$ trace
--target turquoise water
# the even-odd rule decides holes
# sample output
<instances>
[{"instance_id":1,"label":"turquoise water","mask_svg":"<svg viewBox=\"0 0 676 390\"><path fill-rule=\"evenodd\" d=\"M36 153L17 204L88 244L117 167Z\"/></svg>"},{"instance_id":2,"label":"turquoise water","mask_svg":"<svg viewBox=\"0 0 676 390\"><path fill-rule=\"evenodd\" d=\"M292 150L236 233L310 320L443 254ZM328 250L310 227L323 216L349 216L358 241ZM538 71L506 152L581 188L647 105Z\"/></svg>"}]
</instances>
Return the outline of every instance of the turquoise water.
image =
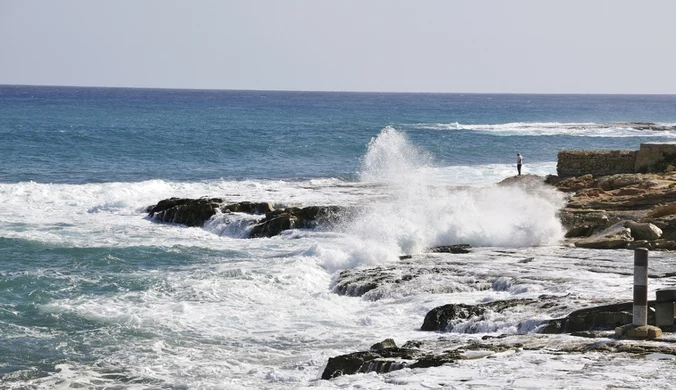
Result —
<instances>
[{"instance_id":1,"label":"turquoise water","mask_svg":"<svg viewBox=\"0 0 676 390\"><path fill-rule=\"evenodd\" d=\"M433 300L426 294L379 303L333 294L331 280L341 269L394 262L402 254L416 254L428 246L469 243L476 247L509 247L515 250L552 245L563 236L555 215L562 200L550 193L531 194L515 189L496 189L489 186L515 173L515 153L525 155L525 173L555 174L557 152L563 149L637 149L641 142L674 140L675 132L642 130L630 121L676 125L676 96L480 95L159 90L0 86L0 382L3 388L240 388L331 387L316 380L327 357L352 351L397 332L408 338ZM277 206L322 204L359 205L363 211L353 224L331 231L297 231L268 239L241 239L242 227L218 216L202 229L154 223L145 216L144 208L170 196L222 196L231 201L269 201ZM474 194L453 186L489 187Z\"/></svg>"}]
</instances>

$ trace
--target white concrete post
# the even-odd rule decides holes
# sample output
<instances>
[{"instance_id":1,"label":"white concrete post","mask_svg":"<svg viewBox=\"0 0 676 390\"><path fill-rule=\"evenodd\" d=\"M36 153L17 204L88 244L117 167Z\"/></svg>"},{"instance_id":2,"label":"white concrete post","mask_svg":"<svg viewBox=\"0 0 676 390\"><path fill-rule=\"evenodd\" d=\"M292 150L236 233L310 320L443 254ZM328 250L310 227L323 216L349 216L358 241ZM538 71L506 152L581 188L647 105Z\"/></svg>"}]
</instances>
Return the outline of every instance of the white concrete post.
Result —
<instances>
[{"instance_id":1,"label":"white concrete post","mask_svg":"<svg viewBox=\"0 0 676 390\"><path fill-rule=\"evenodd\" d=\"M636 326L647 326L648 290L648 250L645 248L636 248L634 254L634 278L633 301L633 320L632 324Z\"/></svg>"}]
</instances>

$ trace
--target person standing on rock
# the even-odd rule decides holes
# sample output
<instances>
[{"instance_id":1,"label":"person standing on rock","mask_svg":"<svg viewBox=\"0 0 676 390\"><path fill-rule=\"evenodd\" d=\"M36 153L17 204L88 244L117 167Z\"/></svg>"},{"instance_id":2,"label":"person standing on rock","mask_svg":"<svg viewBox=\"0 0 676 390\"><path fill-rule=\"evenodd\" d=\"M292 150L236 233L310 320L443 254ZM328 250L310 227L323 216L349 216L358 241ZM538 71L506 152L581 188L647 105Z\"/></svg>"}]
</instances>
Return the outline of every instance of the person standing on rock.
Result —
<instances>
[{"instance_id":1,"label":"person standing on rock","mask_svg":"<svg viewBox=\"0 0 676 390\"><path fill-rule=\"evenodd\" d=\"M521 175L521 169L523 162L523 156L519 153L517 153L517 167L518 175Z\"/></svg>"}]
</instances>

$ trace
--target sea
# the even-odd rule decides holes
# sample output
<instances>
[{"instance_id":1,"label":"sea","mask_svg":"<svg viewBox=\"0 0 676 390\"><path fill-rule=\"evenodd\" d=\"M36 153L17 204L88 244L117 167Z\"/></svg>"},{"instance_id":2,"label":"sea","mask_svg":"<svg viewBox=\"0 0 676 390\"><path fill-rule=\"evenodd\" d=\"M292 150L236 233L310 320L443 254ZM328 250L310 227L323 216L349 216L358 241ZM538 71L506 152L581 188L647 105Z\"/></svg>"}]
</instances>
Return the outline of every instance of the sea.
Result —
<instances>
[{"instance_id":1,"label":"sea","mask_svg":"<svg viewBox=\"0 0 676 390\"><path fill-rule=\"evenodd\" d=\"M0 85L0 389L365 389L650 388L676 388L676 362L673 355L644 358L597 352L581 354L556 353L555 347L459 361L445 366L340 376L327 381L320 378L329 357L368 349L373 344L389 337L397 343L453 337L463 341L503 335L537 336L535 327L516 326L525 321L567 314L523 311L518 318L493 317L446 332L421 332L420 327L428 310L449 303L476 303L551 295L570 297L572 307L632 297L632 251L578 249L567 244L557 214L565 203L564 195L544 185L535 189L497 184L517 174L516 153L524 155L523 175L556 175L557 154L564 149L637 150L642 142L676 142L676 95L574 95L367 93L110 88ZM242 201L269 202L276 208L318 205L348 206L359 212L343 222L314 229L293 229L271 238L246 238L248 227L218 213L201 228L161 223L148 218L147 208L169 197L221 197L232 203ZM395 270L403 257L411 261L467 263L461 278L428 276L366 296L341 295L334 289L342 271L382 267ZM470 244L469 254L428 254L432 246ZM670 252L653 252L650 266L676 269L676 262ZM650 279L649 298L654 299L654 288L676 284L674 277ZM554 346L576 342L572 336L556 336ZM647 122L662 126L656 130L645 129ZM481 280L493 288L473 288Z\"/></svg>"}]
</instances>

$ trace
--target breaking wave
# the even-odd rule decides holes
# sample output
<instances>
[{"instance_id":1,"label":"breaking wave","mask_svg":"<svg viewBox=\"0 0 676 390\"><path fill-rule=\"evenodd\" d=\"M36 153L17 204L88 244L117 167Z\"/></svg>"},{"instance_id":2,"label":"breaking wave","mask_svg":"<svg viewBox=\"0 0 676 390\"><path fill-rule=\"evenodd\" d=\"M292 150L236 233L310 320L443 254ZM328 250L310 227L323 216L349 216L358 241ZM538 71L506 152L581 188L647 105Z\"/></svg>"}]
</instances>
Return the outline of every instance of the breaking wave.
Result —
<instances>
[{"instance_id":1,"label":"breaking wave","mask_svg":"<svg viewBox=\"0 0 676 390\"><path fill-rule=\"evenodd\" d=\"M542 122L518 122L499 124L462 124L456 123L421 123L412 125L412 129L421 129L447 131L462 130L488 133L498 136L543 136L562 135L584 137L617 137L621 138L634 137L657 137L676 138L676 123L630 122L602 123L584 122L580 123Z\"/></svg>"},{"instance_id":2,"label":"breaking wave","mask_svg":"<svg viewBox=\"0 0 676 390\"><path fill-rule=\"evenodd\" d=\"M394 255L418 253L428 248L441 245L464 244L493 247L527 247L554 244L563 239L564 231L556 215L565 202L557 191L538 182L523 182L512 185L493 185L485 187L457 187L440 185L430 166L432 162L428 155L411 144L404 133L388 126L369 143L360 174L362 182L381 187L384 197L371 200L362 206L361 212L342 229L354 238L353 247L366 248L375 255L385 253Z\"/></svg>"}]
</instances>

